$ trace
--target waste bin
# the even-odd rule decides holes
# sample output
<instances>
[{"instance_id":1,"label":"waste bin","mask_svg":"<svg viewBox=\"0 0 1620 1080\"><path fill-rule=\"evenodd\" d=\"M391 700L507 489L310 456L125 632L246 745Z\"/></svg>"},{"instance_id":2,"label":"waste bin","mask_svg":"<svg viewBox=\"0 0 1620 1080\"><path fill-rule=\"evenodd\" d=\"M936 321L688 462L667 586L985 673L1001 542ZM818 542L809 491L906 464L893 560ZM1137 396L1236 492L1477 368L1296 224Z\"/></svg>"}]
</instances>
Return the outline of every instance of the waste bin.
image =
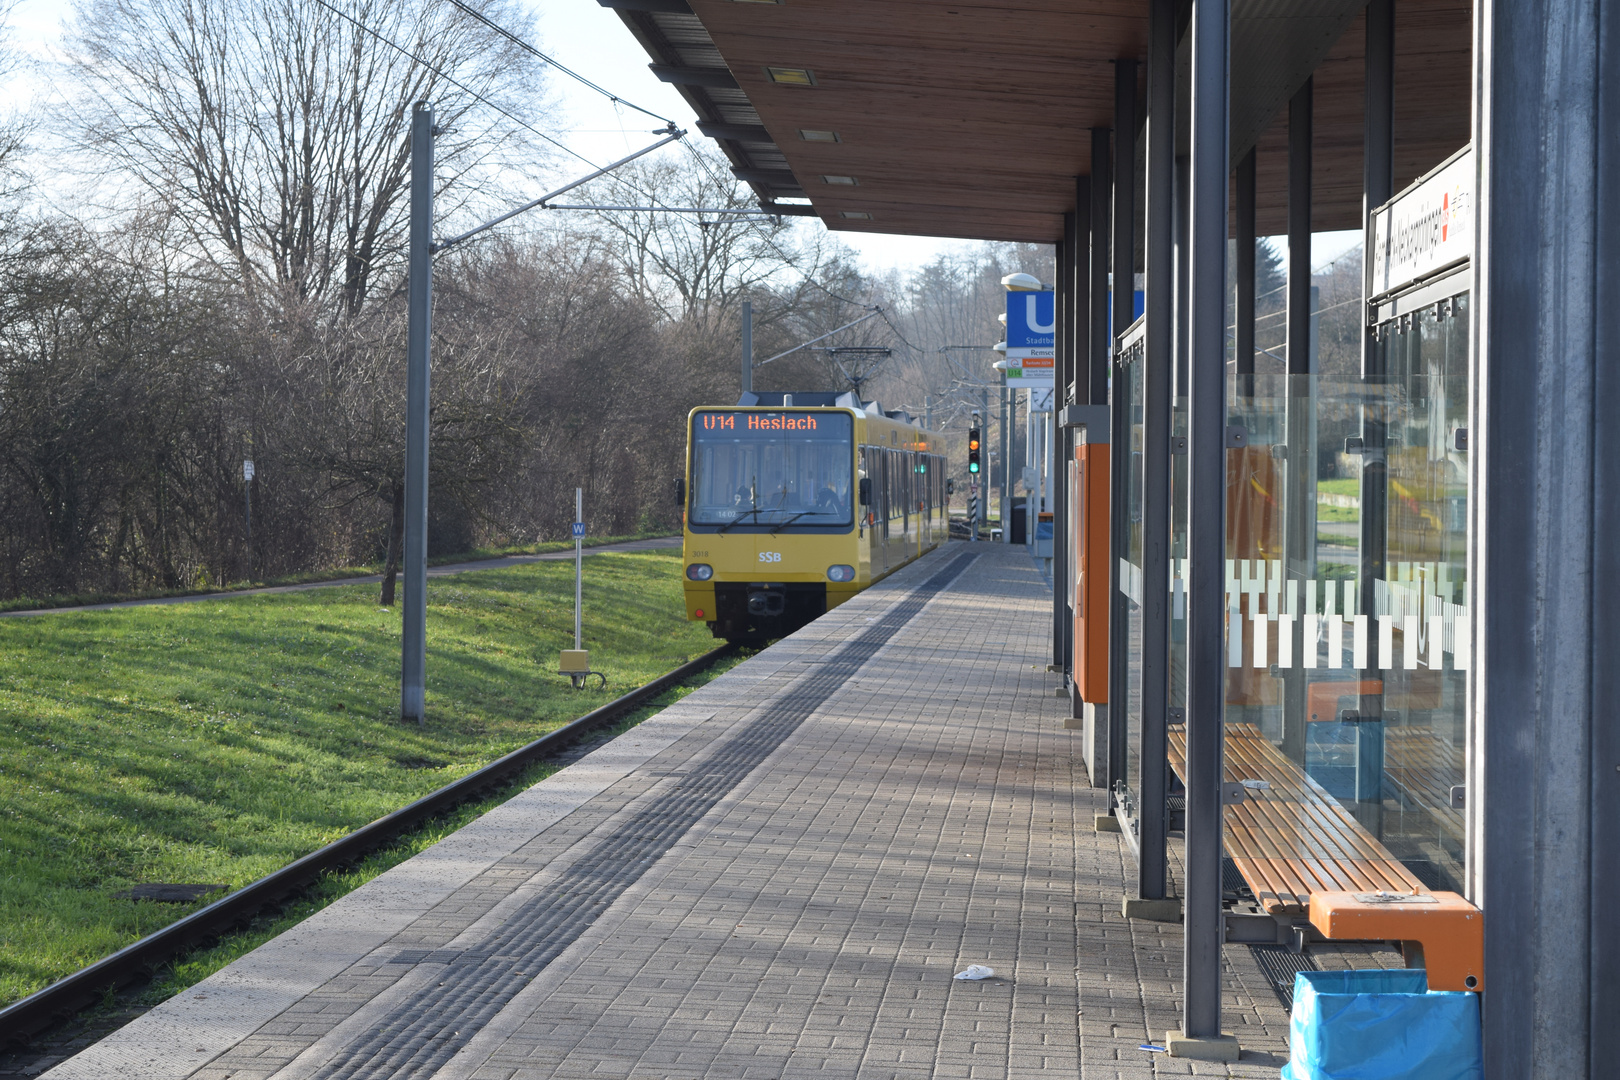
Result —
<instances>
[{"instance_id":1,"label":"waste bin","mask_svg":"<svg viewBox=\"0 0 1620 1080\"><path fill-rule=\"evenodd\" d=\"M1311 971L1296 974L1290 1029L1290 1061L1281 1071L1282 1080L1483 1080L1482 1047L1478 996L1464 991L1429 991L1424 970L1395 969L1391 970Z\"/></svg>"}]
</instances>

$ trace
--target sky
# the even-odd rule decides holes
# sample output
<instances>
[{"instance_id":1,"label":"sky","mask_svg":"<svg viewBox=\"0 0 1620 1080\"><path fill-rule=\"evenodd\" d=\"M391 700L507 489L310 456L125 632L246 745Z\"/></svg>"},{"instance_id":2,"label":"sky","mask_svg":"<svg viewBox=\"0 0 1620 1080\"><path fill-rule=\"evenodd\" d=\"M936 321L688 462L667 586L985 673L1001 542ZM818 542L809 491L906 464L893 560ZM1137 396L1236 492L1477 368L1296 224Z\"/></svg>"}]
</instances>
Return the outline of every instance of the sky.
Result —
<instances>
[{"instance_id":1,"label":"sky","mask_svg":"<svg viewBox=\"0 0 1620 1080\"><path fill-rule=\"evenodd\" d=\"M648 58L615 13L591 0L524 0L537 19L536 47L567 67L625 100L672 119L691 132L688 138L701 139L693 124L696 119L675 89L657 80L647 68ZM551 89L560 114L546 118L545 128L560 133L561 142L599 165L623 156L653 141L651 130L659 124L641 113L614 104L611 100L558 72L553 72ZM838 237L855 251L866 271L908 273L946 252L973 249L974 243L943 238L840 232ZM11 16L11 37L16 47L41 60L50 61L59 39L61 23L70 6L63 0L20 0ZM1312 256L1320 266L1360 240L1359 232L1317 235ZM51 93L47 64L37 75L26 74L12 79L3 92L14 97ZM559 172L559 182L572 178Z\"/></svg>"}]
</instances>

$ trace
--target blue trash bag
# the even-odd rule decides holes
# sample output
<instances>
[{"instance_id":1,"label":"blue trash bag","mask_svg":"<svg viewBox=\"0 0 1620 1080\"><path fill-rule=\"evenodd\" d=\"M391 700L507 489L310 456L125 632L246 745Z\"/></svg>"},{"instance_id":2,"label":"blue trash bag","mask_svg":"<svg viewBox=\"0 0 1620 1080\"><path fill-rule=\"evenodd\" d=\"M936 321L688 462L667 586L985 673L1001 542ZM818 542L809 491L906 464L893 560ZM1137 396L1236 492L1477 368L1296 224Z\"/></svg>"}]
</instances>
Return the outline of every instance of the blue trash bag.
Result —
<instances>
[{"instance_id":1,"label":"blue trash bag","mask_svg":"<svg viewBox=\"0 0 1620 1080\"><path fill-rule=\"evenodd\" d=\"M1281 1071L1282 1080L1483 1080L1482 1043L1478 997L1470 992L1428 992L1426 974L1421 970L1302 971L1296 975L1290 1030L1290 1061Z\"/></svg>"}]
</instances>

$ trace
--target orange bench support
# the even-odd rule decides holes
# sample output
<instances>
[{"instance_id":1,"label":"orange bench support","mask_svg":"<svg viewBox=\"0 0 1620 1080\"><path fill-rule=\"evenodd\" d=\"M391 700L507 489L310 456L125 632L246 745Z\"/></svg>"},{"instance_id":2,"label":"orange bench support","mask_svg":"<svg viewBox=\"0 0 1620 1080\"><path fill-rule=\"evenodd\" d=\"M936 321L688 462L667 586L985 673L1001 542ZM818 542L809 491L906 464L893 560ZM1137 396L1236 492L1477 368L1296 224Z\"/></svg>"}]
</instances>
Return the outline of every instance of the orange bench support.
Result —
<instances>
[{"instance_id":1,"label":"orange bench support","mask_svg":"<svg viewBox=\"0 0 1620 1080\"><path fill-rule=\"evenodd\" d=\"M1483 912L1454 892L1436 891L1406 901L1368 902L1353 892L1316 892L1310 896L1309 917L1312 926L1328 940L1368 941L1373 940L1400 941L1409 966L1425 968L1431 990L1480 991L1484 989Z\"/></svg>"},{"instance_id":2,"label":"orange bench support","mask_svg":"<svg viewBox=\"0 0 1620 1080\"><path fill-rule=\"evenodd\" d=\"M1310 721L1317 722L1337 721L1338 717L1338 702L1348 696L1377 695L1383 693L1383 682L1379 680L1364 680L1360 681L1322 681L1311 683L1307 692L1308 698L1307 715Z\"/></svg>"}]
</instances>

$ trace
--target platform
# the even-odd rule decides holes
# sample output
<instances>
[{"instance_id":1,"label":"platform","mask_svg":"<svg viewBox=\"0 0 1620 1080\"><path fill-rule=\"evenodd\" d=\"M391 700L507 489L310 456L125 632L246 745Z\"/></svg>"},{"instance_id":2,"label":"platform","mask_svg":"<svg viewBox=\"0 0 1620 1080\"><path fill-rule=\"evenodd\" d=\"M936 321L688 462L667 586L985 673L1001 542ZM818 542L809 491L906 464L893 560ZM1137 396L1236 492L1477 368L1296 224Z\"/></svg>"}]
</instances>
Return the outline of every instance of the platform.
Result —
<instances>
[{"instance_id":1,"label":"platform","mask_svg":"<svg viewBox=\"0 0 1620 1080\"><path fill-rule=\"evenodd\" d=\"M1022 548L954 543L902 571L47 1073L50 1080L123 1077L257 1080L261 1078L886 1077L1213 1075L1274 1078L1286 1055L1287 1016L1246 947L1227 946L1225 1019L1246 1051L1236 1065L1194 1064L1137 1048L1178 1025L1181 927L1123 920L1118 912L1131 858L1120 837L1091 830L1106 796L1086 785L1076 733L1062 727L1067 704L1048 670L1051 594ZM995 968L996 978L970 983L950 977L974 962Z\"/></svg>"}]
</instances>

